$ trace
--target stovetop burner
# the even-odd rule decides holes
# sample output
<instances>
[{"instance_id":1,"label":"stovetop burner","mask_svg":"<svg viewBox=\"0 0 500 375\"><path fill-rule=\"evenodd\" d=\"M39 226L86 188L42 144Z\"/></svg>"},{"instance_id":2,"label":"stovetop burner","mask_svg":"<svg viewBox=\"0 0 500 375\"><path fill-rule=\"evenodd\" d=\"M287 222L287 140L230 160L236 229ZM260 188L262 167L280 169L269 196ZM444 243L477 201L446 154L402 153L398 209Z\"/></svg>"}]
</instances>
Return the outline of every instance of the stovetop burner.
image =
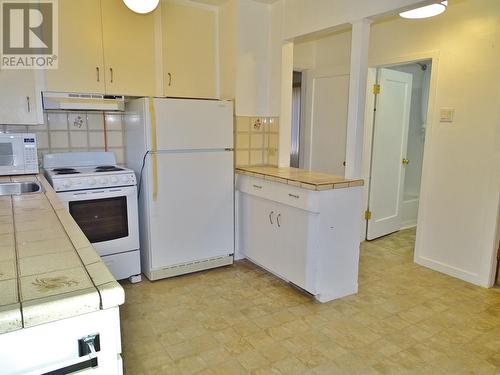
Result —
<instances>
[{"instance_id":1,"label":"stovetop burner","mask_svg":"<svg viewBox=\"0 0 500 375\"><path fill-rule=\"evenodd\" d=\"M109 165L105 165L107 166L100 166L96 167L95 172L101 172L118 171L123 171L123 169L115 166Z\"/></svg>"},{"instance_id":2,"label":"stovetop burner","mask_svg":"<svg viewBox=\"0 0 500 375\"><path fill-rule=\"evenodd\" d=\"M55 172L71 172L76 170L73 168L56 168L52 170Z\"/></svg>"},{"instance_id":3,"label":"stovetop burner","mask_svg":"<svg viewBox=\"0 0 500 375\"><path fill-rule=\"evenodd\" d=\"M81 172L74 170L63 170L65 171L60 171L56 172L56 175L65 175L74 174L78 174Z\"/></svg>"}]
</instances>

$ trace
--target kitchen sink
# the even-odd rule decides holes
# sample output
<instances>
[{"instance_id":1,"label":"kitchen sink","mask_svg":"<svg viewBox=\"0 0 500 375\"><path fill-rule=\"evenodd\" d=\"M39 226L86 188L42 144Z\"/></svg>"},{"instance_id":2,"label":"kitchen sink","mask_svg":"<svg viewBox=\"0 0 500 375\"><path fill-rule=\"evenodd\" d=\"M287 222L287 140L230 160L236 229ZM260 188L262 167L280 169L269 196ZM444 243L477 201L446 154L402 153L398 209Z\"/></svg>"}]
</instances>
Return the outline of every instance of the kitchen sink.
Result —
<instances>
[{"instance_id":1,"label":"kitchen sink","mask_svg":"<svg viewBox=\"0 0 500 375\"><path fill-rule=\"evenodd\" d=\"M36 182L8 182L4 183L0 183L0 196L11 195L19 195L26 194L41 193L43 190L40 184Z\"/></svg>"}]
</instances>

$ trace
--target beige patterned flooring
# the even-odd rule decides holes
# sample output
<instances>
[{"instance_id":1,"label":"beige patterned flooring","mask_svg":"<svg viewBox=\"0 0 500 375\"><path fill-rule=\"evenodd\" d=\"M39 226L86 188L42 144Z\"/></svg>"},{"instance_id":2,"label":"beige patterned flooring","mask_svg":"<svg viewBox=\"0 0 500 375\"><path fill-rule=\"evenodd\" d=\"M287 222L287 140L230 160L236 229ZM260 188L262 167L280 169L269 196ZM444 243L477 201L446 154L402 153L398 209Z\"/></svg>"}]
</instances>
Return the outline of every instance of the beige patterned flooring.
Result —
<instances>
[{"instance_id":1,"label":"beige patterned flooring","mask_svg":"<svg viewBox=\"0 0 500 375\"><path fill-rule=\"evenodd\" d=\"M234 266L152 283L145 281L137 285L125 284L127 302L122 308L123 355L126 374L395 374L410 373L433 374L500 374L500 292L477 287L413 264L414 231L408 230L362 245L359 294L325 304L318 303L267 273L247 262L239 262Z\"/></svg>"}]
</instances>

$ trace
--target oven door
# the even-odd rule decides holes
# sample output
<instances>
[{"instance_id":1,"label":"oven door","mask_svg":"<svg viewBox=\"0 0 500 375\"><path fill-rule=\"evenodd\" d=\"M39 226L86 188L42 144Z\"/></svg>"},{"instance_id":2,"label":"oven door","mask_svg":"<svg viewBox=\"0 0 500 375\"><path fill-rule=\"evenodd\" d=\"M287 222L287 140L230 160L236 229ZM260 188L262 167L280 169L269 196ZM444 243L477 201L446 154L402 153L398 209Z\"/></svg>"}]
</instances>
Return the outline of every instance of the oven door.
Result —
<instances>
[{"instance_id":1,"label":"oven door","mask_svg":"<svg viewBox=\"0 0 500 375\"><path fill-rule=\"evenodd\" d=\"M0 175L7 175L20 174L24 173L25 169L24 150L23 137L15 134L9 135L5 134L0 136Z\"/></svg>"},{"instance_id":2,"label":"oven door","mask_svg":"<svg viewBox=\"0 0 500 375\"><path fill-rule=\"evenodd\" d=\"M120 253L139 249L138 213L137 202L137 187L122 187L70 192L61 192L57 194L76 222L101 256Z\"/></svg>"}]
</instances>

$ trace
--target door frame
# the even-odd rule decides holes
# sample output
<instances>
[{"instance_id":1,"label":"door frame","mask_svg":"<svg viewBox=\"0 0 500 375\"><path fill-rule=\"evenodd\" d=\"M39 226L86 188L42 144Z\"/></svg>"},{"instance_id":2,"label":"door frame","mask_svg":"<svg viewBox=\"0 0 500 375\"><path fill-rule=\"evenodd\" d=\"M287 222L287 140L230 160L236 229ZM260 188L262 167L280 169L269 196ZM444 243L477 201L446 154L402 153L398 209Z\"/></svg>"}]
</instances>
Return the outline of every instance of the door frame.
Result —
<instances>
[{"instance_id":1,"label":"door frame","mask_svg":"<svg viewBox=\"0 0 500 375\"><path fill-rule=\"evenodd\" d=\"M366 238L372 236L371 240L393 233L402 229L402 209L404 197L406 169L401 161L408 157L407 150L410 128L412 101L413 75L406 72L397 71L385 68L376 68L376 81L380 86L384 78L388 81L394 79L401 83L408 81L405 87L406 97L403 115L407 123L402 127L402 130L399 147L399 161L398 165L399 169L398 182L399 191L397 197L397 207L395 216L383 217L379 217L376 212L370 217L370 221L366 221L367 225ZM368 196L367 209L373 209L375 205L372 201L373 178L374 162L373 163L374 154L381 156L380 149L375 149L373 145L375 137L379 142L384 138L380 132L377 133L377 124L382 125L379 118L376 117L381 111L376 112L372 109L373 117L371 139L372 147L369 151L369 155L371 160L369 174L370 180L367 186L367 192ZM373 100L375 103L375 108L380 105L382 92L378 97L372 93ZM377 178L379 184L381 182L380 178ZM380 207L380 201L376 206Z\"/></svg>"},{"instance_id":2,"label":"door frame","mask_svg":"<svg viewBox=\"0 0 500 375\"><path fill-rule=\"evenodd\" d=\"M370 178L371 168L371 153L373 142L375 96L372 91L372 87L377 81L377 69L384 68L417 62L424 60L430 60L432 65L430 81L427 115L428 123L426 129L426 134L424 146L421 180L426 178L428 160L431 147L431 134L433 130L433 121L435 113L435 106L439 60L439 51L435 50L421 53L407 55L369 62L366 91L365 115L364 120L364 133L362 167L362 177L365 182L363 192L363 209L368 210ZM420 243L419 239L423 236L422 227L419 223L421 217L423 217L421 205L419 204L417 220L417 228L414 259L419 258L420 248ZM361 241L365 241L367 232L367 222L363 217L361 221ZM422 188L423 184L421 184L419 195L420 202L426 198L426 191Z\"/></svg>"}]
</instances>

